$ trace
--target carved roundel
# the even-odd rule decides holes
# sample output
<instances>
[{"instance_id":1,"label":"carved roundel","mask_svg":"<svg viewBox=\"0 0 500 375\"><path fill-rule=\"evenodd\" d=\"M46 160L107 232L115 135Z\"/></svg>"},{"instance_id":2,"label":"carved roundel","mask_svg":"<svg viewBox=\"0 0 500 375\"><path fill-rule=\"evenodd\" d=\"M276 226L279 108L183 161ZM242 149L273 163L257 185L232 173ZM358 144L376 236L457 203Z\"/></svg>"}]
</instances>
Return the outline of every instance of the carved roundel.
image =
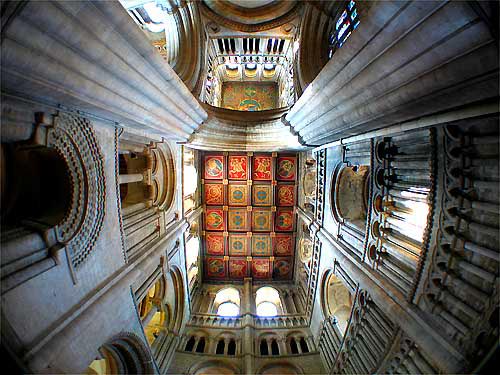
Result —
<instances>
[{"instance_id":1,"label":"carved roundel","mask_svg":"<svg viewBox=\"0 0 500 375\"><path fill-rule=\"evenodd\" d=\"M54 127L49 128L47 136L47 146L56 149L63 157L68 167L71 183L71 193L70 208L63 220L57 225L56 230L59 242L64 243L69 250L74 268L81 264L90 253L97 239L102 228L105 212L105 204L106 190L103 157L90 121L84 118L67 114L60 114L56 119Z\"/></svg>"}]
</instances>

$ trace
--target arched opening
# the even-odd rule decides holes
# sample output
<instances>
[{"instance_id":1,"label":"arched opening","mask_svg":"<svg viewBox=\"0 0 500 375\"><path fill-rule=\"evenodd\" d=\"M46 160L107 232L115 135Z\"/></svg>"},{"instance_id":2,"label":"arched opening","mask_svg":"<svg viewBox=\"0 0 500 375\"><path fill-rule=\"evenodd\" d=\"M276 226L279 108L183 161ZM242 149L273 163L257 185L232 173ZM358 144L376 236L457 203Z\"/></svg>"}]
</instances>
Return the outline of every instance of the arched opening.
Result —
<instances>
[{"instance_id":1,"label":"arched opening","mask_svg":"<svg viewBox=\"0 0 500 375\"><path fill-rule=\"evenodd\" d=\"M232 302L225 302L221 304L220 304L217 311L217 315L222 316L230 317L237 316L239 313L239 306Z\"/></svg>"},{"instance_id":2,"label":"arched opening","mask_svg":"<svg viewBox=\"0 0 500 375\"><path fill-rule=\"evenodd\" d=\"M188 372L189 374L200 375L232 375L240 373L239 369L233 365L229 363L216 360L212 360L210 361L204 362L194 365Z\"/></svg>"},{"instance_id":3,"label":"arched opening","mask_svg":"<svg viewBox=\"0 0 500 375\"><path fill-rule=\"evenodd\" d=\"M230 355L235 355L236 353L236 343L234 339L231 339L228 345L228 349L227 354Z\"/></svg>"},{"instance_id":4,"label":"arched opening","mask_svg":"<svg viewBox=\"0 0 500 375\"><path fill-rule=\"evenodd\" d=\"M188 352L192 352L196 341L194 336L191 336L186 345L184 350Z\"/></svg>"},{"instance_id":5,"label":"arched opening","mask_svg":"<svg viewBox=\"0 0 500 375\"><path fill-rule=\"evenodd\" d=\"M104 358L100 359L95 359L89 366L86 370L85 373L87 375L102 375L116 373L116 369L112 369L111 366L111 362L106 359L107 358Z\"/></svg>"},{"instance_id":6,"label":"arched opening","mask_svg":"<svg viewBox=\"0 0 500 375\"><path fill-rule=\"evenodd\" d=\"M262 302L257 305L257 315L264 317L276 316L278 313L277 308L275 304L271 302Z\"/></svg>"},{"instance_id":7,"label":"arched opening","mask_svg":"<svg viewBox=\"0 0 500 375\"><path fill-rule=\"evenodd\" d=\"M274 338L271 342L271 351L272 355L279 355L279 349L277 341Z\"/></svg>"},{"instance_id":8,"label":"arched opening","mask_svg":"<svg viewBox=\"0 0 500 375\"><path fill-rule=\"evenodd\" d=\"M337 219L347 222L363 232L366 224L369 189L369 177L370 167L364 166L351 166L342 168L337 175L335 181L335 189L333 190L334 198L334 209Z\"/></svg>"},{"instance_id":9,"label":"arched opening","mask_svg":"<svg viewBox=\"0 0 500 375\"><path fill-rule=\"evenodd\" d=\"M152 366L153 361L145 347L138 337L131 333L118 336L102 346L99 350L102 357L95 360L90 364L86 371L87 374L150 374L155 372Z\"/></svg>"},{"instance_id":10,"label":"arched opening","mask_svg":"<svg viewBox=\"0 0 500 375\"><path fill-rule=\"evenodd\" d=\"M298 354L299 352L297 344L294 338L291 338L289 344L290 348L290 352L293 354Z\"/></svg>"},{"instance_id":11,"label":"arched opening","mask_svg":"<svg viewBox=\"0 0 500 375\"><path fill-rule=\"evenodd\" d=\"M238 290L234 288L224 288L217 293L214 302L214 310L217 315L228 317L238 316L240 312L240 295Z\"/></svg>"},{"instance_id":12,"label":"arched opening","mask_svg":"<svg viewBox=\"0 0 500 375\"><path fill-rule=\"evenodd\" d=\"M350 292L339 278L334 275L333 271L329 271L329 273L325 275L322 288L322 304L325 317L329 317L331 316L335 317L336 324L342 336L343 336L346 330L349 320L352 307L352 296Z\"/></svg>"},{"instance_id":13,"label":"arched opening","mask_svg":"<svg viewBox=\"0 0 500 375\"><path fill-rule=\"evenodd\" d=\"M1 144L1 162L0 166L1 182L1 196L2 202L1 209L2 225L7 226L18 226L27 221L44 225L48 228L58 225L68 213L71 202L72 183L68 166L62 155L55 149L41 146L35 147L25 147L15 144Z\"/></svg>"},{"instance_id":14,"label":"arched opening","mask_svg":"<svg viewBox=\"0 0 500 375\"><path fill-rule=\"evenodd\" d=\"M216 349L216 354L224 354L225 346L225 344L224 339L220 339L218 342Z\"/></svg>"},{"instance_id":15,"label":"arched opening","mask_svg":"<svg viewBox=\"0 0 500 375\"><path fill-rule=\"evenodd\" d=\"M307 344L304 338L305 337L301 337L300 342L300 346L302 353L308 353L309 351L308 345Z\"/></svg>"},{"instance_id":16,"label":"arched opening","mask_svg":"<svg viewBox=\"0 0 500 375\"><path fill-rule=\"evenodd\" d=\"M264 339L262 339L260 343L260 354L263 355L269 355L268 345L266 340Z\"/></svg>"},{"instance_id":17,"label":"arched opening","mask_svg":"<svg viewBox=\"0 0 500 375\"><path fill-rule=\"evenodd\" d=\"M169 330L176 331L178 332L181 328L184 316L185 297L184 288L184 279L180 270L175 266L169 274L169 279L173 280L172 281L172 288L174 291L174 293L168 293L166 297L168 301L169 305L173 307L171 324L169 326Z\"/></svg>"},{"instance_id":18,"label":"arched opening","mask_svg":"<svg viewBox=\"0 0 500 375\"><path fill-rule=\"evenodd\" d=\"M201 337L198 342L196 349L196 352L199 353L204 353L205 349L205 338L203 337Z\"/></svg>"},{"instance_id":19,"label":"arched opening","mask_svg":"<svg viewBox=\"0 0 500 375\"><path fill-rule=\"evenodd\" d=\"M197 188L198 184L198 173L195 166L195 155L194 150L184 147L183 158L183 205L184 213L188 213L190 211L195 208L196 204Z\"/></svg>"},{"instance_id":20,"label":"arched opening","mask_svg":"<svg viewBox=\"0 0 500 375\"><path fill-rule=\"evenodd\" d=\"M151 186L145 180L145 174L152 168L153 164L152 156L146 147L142 146L128 147L122 145L119 156L120 190L120 199L122 208L147 201L152 199L151 192Z\"/></svg>"},{"instance_id":21,"label":"arched opening","mask_svg":"<svg viewBox=\"0 0 500 375\"><path fill-rule=\"evenodd\" d=\"M198 263L200 244L199 238L195 236L191 236L186 244L186 266L188 278L188 284L191 288L193 284L196 277L197 277L199 268Z\"/></svg>"},{"instance_id":22,"label":"arched opening","mask_svg":"<svg viewBox=\"0 0 500 375\"><path fill-rule=\"evenodd\" d=\"M139 303L138 306L138 310L148 342L151 345L164 328L165 318L166 315L164 311L163 303L163 299L165 291L165 286L164 279L160 278L148 291Z\"/></svg>"},{"instance_id":23,"label":"arched opening","mask_svg":"<svg viewBox=\"0 0 500 375\"><path fill-rule=\"evenodd\" d=\"M283 312L280 296L279 292L275 289L271 287L266 286L261 288L257 290L255 299L257 315L263 317L268 317L275 316Z\"/></svg>"},{"instance_id":24,"label":"arched opening","mask_svg":"<svg viewBox=\"0 0 500 375\"><path fill-rule=\"evenodd\" d=\"M296 375L304 373L294 365L284 362L279 362L277 363L272 363L265 365L263 369L261 369L258 373L262 375Z\"/></svg>"}]
</instances>

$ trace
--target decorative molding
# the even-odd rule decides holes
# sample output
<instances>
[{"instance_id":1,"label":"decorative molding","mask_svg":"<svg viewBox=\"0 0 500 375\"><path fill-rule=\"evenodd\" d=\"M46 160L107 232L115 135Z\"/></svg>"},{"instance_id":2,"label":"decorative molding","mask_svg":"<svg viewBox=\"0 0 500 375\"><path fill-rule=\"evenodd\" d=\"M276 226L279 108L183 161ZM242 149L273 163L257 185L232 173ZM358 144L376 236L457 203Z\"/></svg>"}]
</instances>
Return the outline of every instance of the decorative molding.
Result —
<instances>
[{"instance_id":1,"label":"decorative molding","mask_svg":"<svg viewBox=\"0 0 500 375\"><path fill-rule=\"evenodd\" d=\"M56 228L58 240L66 245L71 256L72 265L76 268L89 256L101 231L104 219L106 207L106 185L104 169L104 159L91 123L88 119L75 115L60 113L54 119L54 126L48 129L47 140L47 146L55 148L62 155L68 166L73 190L71 200L71 209L63 221Z\"/></svg>"}]
</instances>

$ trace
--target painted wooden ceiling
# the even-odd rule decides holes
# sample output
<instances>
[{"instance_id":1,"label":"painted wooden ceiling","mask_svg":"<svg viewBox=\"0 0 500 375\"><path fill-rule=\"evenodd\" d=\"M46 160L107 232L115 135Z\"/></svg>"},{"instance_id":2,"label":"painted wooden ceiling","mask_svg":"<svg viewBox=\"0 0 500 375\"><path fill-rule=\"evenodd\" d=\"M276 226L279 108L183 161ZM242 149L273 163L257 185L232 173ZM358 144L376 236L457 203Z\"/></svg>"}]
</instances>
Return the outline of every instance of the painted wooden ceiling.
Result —
<instances>
[{"instance_id":1,"label":"painted wooden ceiling","mask_svg":"<svg viewBox=\"0 0 500 375\"><path fill-rule=\"evenodd\" d=\"M202 155L203 166L202 197L204 208L202 237L203 273L204 280L213 281L240 281L246 277L252 277L255 281L290 280L293 276L295 251L296 219L295 209L297 190L297 155L292 153L250 153L207 152Z\"/></svg>"}]
</instances>

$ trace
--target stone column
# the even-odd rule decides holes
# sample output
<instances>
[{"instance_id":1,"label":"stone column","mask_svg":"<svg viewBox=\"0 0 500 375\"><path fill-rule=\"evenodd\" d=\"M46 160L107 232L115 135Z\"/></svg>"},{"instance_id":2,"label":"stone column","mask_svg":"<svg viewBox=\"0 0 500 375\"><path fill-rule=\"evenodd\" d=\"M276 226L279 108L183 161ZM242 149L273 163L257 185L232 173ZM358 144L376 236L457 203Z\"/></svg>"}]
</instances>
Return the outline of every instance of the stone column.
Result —
<instances>
[{"instance_id":1,"label":"stone column","mask_svg":"<svg viewBox=\"0 0 500 375\"><path fill-rule=\"evenodd\" d=\"M242 319L244 329L243 333L242 350L242 354L244 359L243 368L243 374L254 375L254 350L253 346L254 340L254 332L253 319L252 315L247 314L243 316L243 321Z\"/></svg>"},{"instance_id":2,"label":"stone column","mask_svg":"<svg viewBox=\"0 0 500 375\"><path fill-rule=\"evenodd\" d=\"M120 184L124 184L136 182L140 182L144 180L144 175L140 173L136 173L134 174L123 174L119 175L119 182Z\"/></svg>"},{"instance_id":3,"label":"stone column","mask_svg":"<svg viewBox=\"0 0 500 375\"><path fill-rule=\"evenodd\" d=\"M280 356L286 355L287 354L286 343L286 339L285 337L281 337L277 339L278 347L279 345Z\"/></svg>"},{"instance_id":4,"label":"stone column","mask_svg":"<svg viewBox=\"0 0 500 375\"><path fill-rule=\"evenodd\" d=\"M245 278L244 280L243 293L241 303L241 313L242 315L247 314L255 314L255 302L253 297L252 288L252 278Z\"/></svg>"},{"instance_id":5,"label":"stone column","mask_svg":"<svg viewBox=\"0 0 500 375\"><path fill-rule=\"evenodd\" d=\"M302 313L304 310L302 304L301 304L299 299L295 292L292 291L291 294L292 301L295 309L296 313Z\"/></svg>"},{"instance_id":6,"label":"stone column","mask_svg":"<svg viewBox=\"0 0 500 375\"><path fill-rule=\"evenodd\" d=\"M212 337L208 337L207 340L207 348L206 353L211 354L215 354L215 349L216 343L217 341Z\"/></svg>"},{"instance_id":7,"label":"stone column","mask_svg":"<svg viewBox=\"0 0 500 375\"><path fill-rule=\"evenodd\" d=\"M293 298L293 292L289 291L287 291L285 295L286 304L288 308L287 309L289 314L296 314L297 312L296 305L295 307L295 302Z\"/></svg>"}]
</instances>

